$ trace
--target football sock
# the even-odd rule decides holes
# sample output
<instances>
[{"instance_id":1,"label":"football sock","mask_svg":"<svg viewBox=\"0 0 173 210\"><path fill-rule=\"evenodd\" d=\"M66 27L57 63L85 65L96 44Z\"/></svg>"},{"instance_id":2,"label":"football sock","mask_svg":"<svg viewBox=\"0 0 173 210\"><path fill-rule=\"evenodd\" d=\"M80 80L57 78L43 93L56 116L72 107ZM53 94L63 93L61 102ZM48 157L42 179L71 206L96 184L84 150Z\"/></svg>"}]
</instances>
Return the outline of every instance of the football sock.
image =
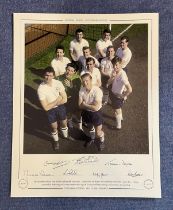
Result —
<instances>
[{"instance_id":1,"label":"football sock","mask_svg":"<svg viewBox=\"0 0 173 210\"><path fill-rule=\"evenodd\" d=\"M82 116L79 121L78 119L78 128L82 130Z\"/></svg>"},{"instance_id":2,"label":"football sock","mask_svg":"<svg viewBox=\"0 0 173 210\"><path fill-rule=\"evenodd\" d=\"M95 128L94 127L89 131L91 139L94 140L95 138Z\"/></svg>"},{"instance_id":3,"label":"football sock","mask_svg":"<svg viewBox=\"0 0 173 210\"><path fill-rule=\"evenodd\" d=\"M102 133L102 134L99 138L101 142L104 142L104 133Z\"/></svg>"},{"instance_id":4,"label":"football sock","mask_svg":"<svg viewBox=\"0 0 173 210\"><path fill-rule=\"evenodd\" d=\"M121 124L122 116L123 115L120 114L116 115L117 127L119 129L121 129Z\"/></svg>"},{"instance_id":5,"label":"football sock","mask_svg":"<svg viewBox=\"0 0 173 210\"><path fill-rule=\"evenodd\" d=\"M58 141L59 139L58 135L58 131L54 132L51 132L52 138L55 140L53 141Z\"/></svg>"},{"instance_id":6,"label":"football sock","mask_svg":"<svg viewBox=\"0 0 173 210\"><path fill-rule=\"evenodd\" d=\"M68 136L68 127L64 127L66 128L61 128L62 133L65 138L69 137Z\"/></svg>"}]
</instances>

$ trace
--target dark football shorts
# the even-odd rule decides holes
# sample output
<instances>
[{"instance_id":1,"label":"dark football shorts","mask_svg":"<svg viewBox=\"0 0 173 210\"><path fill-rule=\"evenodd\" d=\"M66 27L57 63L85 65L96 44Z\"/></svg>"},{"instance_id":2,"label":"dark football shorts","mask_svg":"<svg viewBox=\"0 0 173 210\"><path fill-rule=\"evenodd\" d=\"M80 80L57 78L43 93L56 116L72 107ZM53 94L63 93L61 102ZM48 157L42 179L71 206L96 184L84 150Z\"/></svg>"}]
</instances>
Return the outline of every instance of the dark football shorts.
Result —
<instances>
[{"instance_id":1,"label":"dark football shorts","mask_svg":"<svg viewBox=\"0 0 173 210\"><path fill-rule=\"evenodd\" d=\"M102 115L100 110L95 112L84 110L82 112L82 119L85 123L95 125L93 126L98 126L102 124Z\"/></svg>"},{"instance_id":2,"label":"dark football shorts","mask_svg":"<svg viewBox=\"0 0 173 210\"><path fill-rule=\"evenodd\" d=\"M48 110L47 113L49 123L51 124L57 121L61 121L66 119L67 117L66 113L66 109L64 105L59 105L58 107Z\"/></svg>"},{"instance_id":3,"label":"dark football shorts","mask_svg":"<svg viewBox=\"0 0 173 210\"><path fill-rule=\"evenodd\" d=\"M119 98L115 95L111 92L113 91L110 91L110 95L109 96L112 103L112 107L115 109L118 109L122 107L124 103L124 99Z\"/></svg>"}]
</instances>

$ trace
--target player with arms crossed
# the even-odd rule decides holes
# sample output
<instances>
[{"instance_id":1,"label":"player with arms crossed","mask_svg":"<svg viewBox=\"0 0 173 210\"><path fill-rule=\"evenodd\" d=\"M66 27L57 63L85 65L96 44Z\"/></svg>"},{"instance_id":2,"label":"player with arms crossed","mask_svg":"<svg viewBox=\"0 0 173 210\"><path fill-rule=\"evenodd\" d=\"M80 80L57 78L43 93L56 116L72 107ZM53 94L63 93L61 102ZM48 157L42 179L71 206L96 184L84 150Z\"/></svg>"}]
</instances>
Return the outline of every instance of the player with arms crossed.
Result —
<instances>
[{"instance_id":1,"label":"player with arms crossed","mask_svg":"<svg viewBox=\"0 0 173 210\"><path fill-rule=\"evenodd\" d=\"M67 101L67 97L64 86L61 82L54 79L55 73L52 67L47 67L44 72L44 80L39 86L37 91L40 102L43 108L46 112L48 117L48 120L51 127L51 133L54 140L54 150L58 150L59 148L59 144L58 139L59 141L58 132L58 122L56 121L60 121L60 125L62 133L64 138L68 138L68 130L67 123L66 110L64 105Z\"/></svg>"},{"instance_id":2,"label":"player with arms crossed","mask_svg":"<svg viewBox=\"0 0 173 210\"><path fill-rule=\"evenodd\" d=\"M100 151L104 149L104 133L102 129L102 118L100 108L101 110L102 104L102 99L103 95L102 91L99 87L95 86L92 85L92 77L90 73L86 73L81 76L81 78L83 86L80 90L79 93L79 106L81 110L82 108L82 118L87 124L90 131L91 142L90 140L89 144L91 144L95 139L95 132L98 139L98 150Z\"/></svg>"},{"instance_id":3,"label":"player with arms crossed","mask_svg":"<svg viewBox=\"0 0 173 210\"><path fill-rule=\"evenodd\" d=\"M112 59L112 63L114 70L114 71L111 78L109 79L108 83L109 85L112 84L112 87L110 93L110 97L115 114L116 122L117 123L116 126L117 129L121 129L122 111L122 107L124 102L124 98L128 96L132 91L132 88L128 80L128 78L125 72L122 68L122 66L121 62L122 62L121 58L117 57L116 57Z\"/></svg>"}]
</instances>

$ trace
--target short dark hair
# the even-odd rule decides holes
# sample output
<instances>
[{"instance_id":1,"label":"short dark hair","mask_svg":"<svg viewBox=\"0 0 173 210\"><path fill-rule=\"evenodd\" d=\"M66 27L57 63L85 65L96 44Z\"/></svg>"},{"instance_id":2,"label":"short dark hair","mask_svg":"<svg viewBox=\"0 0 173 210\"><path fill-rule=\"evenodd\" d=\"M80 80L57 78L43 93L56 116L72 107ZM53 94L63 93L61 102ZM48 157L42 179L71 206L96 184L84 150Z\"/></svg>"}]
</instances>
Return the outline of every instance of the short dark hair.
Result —
<instances>
[{"instance_id":1,"label":"short dark hair","mask_svg":"<svg viewBox=\"0 0 173 210\"><path fill-rule=\"evenodd\" d=\"M82 33L84 32L83 29L79 28L75 31L75 34L83 32Z\"/></svg>"},{"instance_id":2,"label":"short dark hair","mask_svg":"<svg viewBox=\"0 0 173 210\"><path fill-rule=\"evenodd\" d=\"M64 47L61 45L57 45L56 47L56 51L55 51L56 53L58 49L62 49L64 53Z\"/></svg>"},{"instance_id":3,"label":"short dark hair","mask_svg":"<svg viewBox=\"0 0 173 210\"><path fill-rule=\"evenodd\" d=\"M107 50L111 48L113 48L115 50L113 45L109 45L107 48Z\"/></svg>"},{"instance_id":4,"label":"short dark hair","mask_svg":"<svg viewBox=\"0 0 173 210\"><path fill-rule=\"evenodd\" d=\"M93 61L93 63L95 63L95 59L93 57L89 57L86 59L86 63L91 62L89 61Z\"/></svg>"},{"instance_id":5,"label":"short dark hair","mask_svg":"<svg viewBox=\"0 0 173 210\"><path fill-rule=\"evenodd\" d=\"M88 78L92 79L92 77L90 73L83 73L85 74L81 75L81 79L85 78L86 77L90 77Z\"/></svg>"},{"instance_id":6,"label":"short dark hair","mask_svg":"<svg viewBox=\"0 0 173 210\"><path fill-rule=\"evenodd\" d=\"M104 29L103 34L106 33L110 33L111 35L111 30L109 29Z\"/></svg>"},{"instance_id":7,"label":"short dark hair","mask_svg":"<svg viewBox=\"0 0 173 210\"><path fill-rule=\"evenodd\" d=\"M46 72L53 73L54 77L55 76L55 72L53 68L50 66L49 66L45 68L43 72L43 76L44 74L45 76Z\"/></svg>"},{"instance_id":8,"label":"short dark hair","mask_svg":"<svg viewBox=\"0 0 173 210\"><path fill-rule=\"evenodd\" d=\"M117 63L121 63L122 61L122 59L120 57L116 56L111 60L113 66Z\"/></svg>"},{"instance_id":9,"label":"short dark hair","mask_svg":"<svg viewBox=\"0 0 173 210\"><path fill-rule=\"evenodd\" d=\"M122 38L121 36L121 41L125 39L127 43L128 41L129 43L129 37L127 36L123 36Z\"/></svg>"},{"instance_id":10,"label":"short dark hair","mask_svg":"<svg viewBox=\"0 0 173 210\"><path fill-rule=\"evenodd\" d=\"M68 63L66 67L66 70L69 66L70 67L74 68L75 71L77 71L77 67L76 67L75 63Z\"/></svg>"},{"instance_id":11,"label":"short dark hair","mask_svg":"<svg viewBox=\"0 0 173 210\"><path fill-rule=\"evenodd\" d=\"M87 49L91 50L89 46L84 46L83 49L83 51Z\"/></svg>"}]
</instances>

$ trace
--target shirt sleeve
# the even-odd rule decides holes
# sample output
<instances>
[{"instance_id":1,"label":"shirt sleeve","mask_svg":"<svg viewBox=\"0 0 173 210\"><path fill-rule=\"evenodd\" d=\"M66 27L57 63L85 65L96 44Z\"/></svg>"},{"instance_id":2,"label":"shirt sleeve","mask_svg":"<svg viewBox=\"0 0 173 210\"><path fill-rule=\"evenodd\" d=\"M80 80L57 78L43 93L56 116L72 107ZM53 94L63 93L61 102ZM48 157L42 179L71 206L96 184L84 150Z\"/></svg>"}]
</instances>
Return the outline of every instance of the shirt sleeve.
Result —
<instances>
[{"instance_id":1,"label":"shirt sleeve","mask_svg":"<svg viewBox=\"0 0 173 210\"><path fill-rule=\"evenodd\" d=\"M71 61L70 62L69 58L66 57L66 64L70 63Z\"/></svg>"},{"instance_id":2,"label":"shirt sleeve","mask_svg":"<svg viewBox=\"0 0 173 210\"><path fill-rule=\"evenodd\" d=\"M98 68L97 71L98 69L97 74L97 79L101 81L101 74Z\"/></svg>"},{"instance_id":3,"label":"shirt sleeve","mask_svg":"<svg viewBox=\"0 0 173 210\"><path fill-rule=\"evenodd\" d=\"M69 50L73 52L74 46L73 45L73 41L71 41L70 44Z\"/></svg>"},{"instance_id":4,"label":"shirt sleeve","mask_svg":"<svg viewBox=\"0 0 173 210\"><path fill-rule=\"evenodd\" d=\"M44 92L40 86L37 91L38 97L40 101L46 99L46 97L44 93Z\"/></svg>"},{"instance_id":5,"label":"shirt sleeve","mask_svg":"<svg viewBox=\"0 0 173 210\"><path fill-rule=\"evenodd\" d=\"M95 100L99 102L102 102L103 94L102 90L99 88L96 90L96 93Z\"/></svg>"},{"instance_id":6,"label":"shirt sleeve","mask_svg":"<svg viewBox=\"0 0 173 210\"><path fill-rule=\"evenodd\" d=\"M105 60L103 58L101 61L100 67L101 65L101 69L105 69Z\"/></svg>"},{"instance_id":7,"label":"shirt sleeve","mask_svg":"<svg viewBox=\"0 0 173 210\"><path fill-rule=\"evenodd\" d=\"M130 51L125 51L127 52L124 52L122 60L127 63L130 61L131 57L132 56Z\"/></svg>"},{"instance_id":8,"label":"shirt sleeve","mask_svg":"<svg viewBox=\"0 0 173 210\"><path fill-rule=\"evenodd\" d=\"M62 82L58 81L56 82L58 82L59 92L64 92L65 90L65 88Z\"/></svg>"},{"instance_id":9,"label":"shirt sleeve","mask_svg":"<svg viewBox=\"0 0 173 210\"><path fill-rule=\"evenodd\" d=\"M56 67L54 59L51 61L51 65L55 72Z\"/></svg>"},{"instance_id":10,"label":"shirt sleeve","mask_svg":"<svg viewBox=\"0 0 173 210\"><path fill-rule=\"evenodd\" d=\"M116 54L119 58L120 57L119 52L119 47L116 52Z\"/></svg>"},{"instance_id":11,"label":"shirt sleeve","mask_svg":"<svg viewBox=\"0 0 173 210\"><path fill-rule=\"evenodd\" d=\"M97 50L103 47L100 46L102 46L101 43L101 41L99 39L96 44L96 48Z\"/></svg>"},{"instance_id":12,"label":"shirt sleeve","mask_svg":"<svg viewBox=\"0 0 173 210\"><path fill-rule=\"evenodd\" d=\"M129 83L128 78L126 74L124 74L122 78L122 80L121 80L124 85L128 85Z\"/></svg>"},{"instance_id":13,"label":"shirt sleeve","mask_svg":"<svg viewBox=\"0 0 173 210\"><path fill-rule=\"evenodd\" d=\"M89 47L89 43L86 39L84 45Z\"/></svg>"},{"instance_id":14,"label":"shirt sleeve","mask_svg":"<svg viewBox=\"0 0 173 210\"><path fill-rule=\"evenodd\" d=\"M81 100L82 102L83 98L83 94L82 87L79 92L79 100Z\"/></svg>"},{"instance_id":15,"label":"shirt sleeve","mask_svg":"<svg viewBox=\"0 0 173 210\"><path fill-rule=\"evenodd\" d=\"M94 58L95 60L95 67L98 68L100 67L100 64L96 58Z\"/></svg>"}]
</instances>

